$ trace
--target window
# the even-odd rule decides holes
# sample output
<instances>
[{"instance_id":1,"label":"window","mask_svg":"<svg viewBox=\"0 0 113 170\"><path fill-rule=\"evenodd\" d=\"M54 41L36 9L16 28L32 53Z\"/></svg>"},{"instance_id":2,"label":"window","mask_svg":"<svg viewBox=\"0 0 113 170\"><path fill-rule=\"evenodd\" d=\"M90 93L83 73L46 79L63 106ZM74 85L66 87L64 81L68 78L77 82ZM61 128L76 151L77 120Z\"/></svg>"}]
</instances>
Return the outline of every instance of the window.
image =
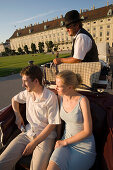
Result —
<instances>
[{"instance_id":1,"label":"window","mask_svg":"<svg viewBox=\"0 0 113 170\"><path fill-rule=\"evenodd\" d=\"M109 38L105 39L108 40L109 40Z\"/></svg>"},{"instance_id":2,"label":"window","mask_svg":"<svg viewBox=\"0 0 113 170\"><path fill-rule=\"evenodd\" d=\"M102 22L103 22L103 20L99 21Z\"/></svg>"},{"instance_id":3,"label":"window","mask_svg":"<svg viewBox=\"0 0 113 170\"><path fill-rule=\"evenodd\" d=\"M112 20L110 19L109 17L108 21Z\"/></svg>"},{"instance_id":4,"label":"window","mask_svg":"<svg viewBox=\"0 0 113 170\"><path fill-rule=\"evenodd\" d=\"M46 24L45 26L44 24L44 30L48 29L47 28Z\"/></svg>"},{"instance_id":5,"label":"window","mask_svg":"<svg viewBox=\"0 0 113 170\"><path fill-rule=\"evenodd\" d=\"M107 28L110 28L110 25L107 25Z\"/></svg>"},{"instance_id":6,"label":"window","mask_svg":"<svg viewBox=\"0 0 113 170\"><path fill-rule=\"evenodd\" d=\"M109 31L107 31L107 36L109 36Z\"/></svg>"},{"instance_id":7,"label":"window","mask_svg":"<svg viewBox=\"0 0 113 170\"><path fill-rule=\"evenodd\" d=\"M95 26L93 29L94 30L96 30Z\"/></svg>"},{"instance_id":8,"label":"window","mask_svg":"<svg viewBox=\"0 0 113 170\"><path fill-rule=\"evenodd\" d=\"M102 32L100 32L100 37L102 37Z\"/></svg>"},{"instance_id":9,"label":"window","mask_svg":"<svg viewBox=\"0 0 113 170\"><path fill-rule=\"evenodd\" d=\"M60 24L60 26L63 26L64 25L64 21L61 21Z\"/></svg>"},{"instance_id":10,"label":"window","mask_svg":"<svg viewBox=\"0 0 113 170\"><path fill-rule=\"evenodd\" d=\"M58 37L58 42L60 42L60 39Z\"/></svg>"},{"instance_id":11,"label":"window","mask_svg":"<svg viewBox=\"0 0 113 170\"><path fill-rule=\"evenodd\" d=\"M103 26L100 26L100 29L103 29Z\"/></svg>"},{"instance_id":12,"label":"window","mask_svg":"<svg viewBox=\"0 0 113 170\"><path fill-rule=\"evenodd\" d=\"M32 33L32 31L33 30L29 29L29 33Z\"/></svg>"},{"instance_id":13,"label":"window","mask_svg":"<svg viewBox=\"0 0 113 170\"><path fill-rule=\"evenodd\" d=\"M95 32L93 35L94 39L96 36Z\"/></svg>"},{"instance_id":14,"label":"window","mask_svg":"<svg viewBox=\"0 0 113 170\"><path fill-rule=\"evenodd\" d=\"M96 22L97 21L92 22L95 24Z\"/></svg>"},{"instance_id":15,"label":"window","mask_svg":"<svg viewBox=\"0 0 113 170\"><path fill-rule=\"evenodd\" d=\"M109 9L108 14L107 12L108 17L110 15L112 15L112 9Z\"/></svg>"},{"instance_id":16,"label":"window","mask_svg":"<svg viewBox=\"0 0 113 170\"><path fill-rule=\"evenodd\" d=\"M84 20L84 16L80 16L82 17L80 18Z\"/></svg>"},{"instance_id":17,"label":"window","mask_svg":"<svg viewBox=\"0 0 113 170\"><path fill-rule=\"evenodd\" d=\"M19 33L17 31L17 36L19 36Z\"/></svg>"}]
</instances>

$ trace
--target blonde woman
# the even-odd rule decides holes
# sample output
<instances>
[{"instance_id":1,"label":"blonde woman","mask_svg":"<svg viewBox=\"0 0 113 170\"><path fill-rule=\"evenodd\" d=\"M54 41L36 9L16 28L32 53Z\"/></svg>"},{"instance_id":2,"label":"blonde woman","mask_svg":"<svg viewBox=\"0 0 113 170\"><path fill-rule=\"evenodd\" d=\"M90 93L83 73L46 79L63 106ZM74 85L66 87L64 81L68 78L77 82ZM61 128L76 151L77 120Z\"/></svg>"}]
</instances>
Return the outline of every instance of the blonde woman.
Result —
<instances>
[{"instance_id":1,"label":"blonde woman","mask_svg":"<svg viewBox=\"0 0 113 170\"><path fill-rule=\"evenodd\" d=\"M62 139L57 141L55 147L55 149L50 159L49 165L47 170L87 170L92 167L94 163L96 155L94 138L92 132L92 122L89 103L88 99L84 96L80 94L75 90L76 88L80 83L81 82L79 78L76 74L71 71L66 70L57 74L56 79L56 88L59 96L61 96L60 105L60 113L61 119L65 121L65 126L64 133Z\"/></svg>"}]
</instances>

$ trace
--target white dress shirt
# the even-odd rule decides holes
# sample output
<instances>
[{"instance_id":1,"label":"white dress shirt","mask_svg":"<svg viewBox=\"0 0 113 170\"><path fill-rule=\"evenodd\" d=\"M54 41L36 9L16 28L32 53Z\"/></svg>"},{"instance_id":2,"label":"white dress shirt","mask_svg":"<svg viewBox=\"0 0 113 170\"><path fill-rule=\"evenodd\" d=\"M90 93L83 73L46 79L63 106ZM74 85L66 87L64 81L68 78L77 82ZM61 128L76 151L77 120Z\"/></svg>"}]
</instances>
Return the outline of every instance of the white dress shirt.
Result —
<instances>
[{"instance_id":1,"label":"white dress shirt","mask_svg":"<svg viewBox=\"0 0 113 170\"><path fill-rule=\"evenodd\" d=\"M21 92L15 96L14 95L14 100L20 103L26 103L26 118L29 123L29 124L26 125L26 134L30 137L32 137L36 135L40 134L41 131L49 124L60 124L61 122L59 114L59 109L57 97L53 92L48 89L44 87L44 89L42 95L39 99L34 100L34 97L32 92L28 92L27 90ZM55 138L56 136L56 132L54 129L48 137L51 138Z\"/></svg>"}]
</instances>

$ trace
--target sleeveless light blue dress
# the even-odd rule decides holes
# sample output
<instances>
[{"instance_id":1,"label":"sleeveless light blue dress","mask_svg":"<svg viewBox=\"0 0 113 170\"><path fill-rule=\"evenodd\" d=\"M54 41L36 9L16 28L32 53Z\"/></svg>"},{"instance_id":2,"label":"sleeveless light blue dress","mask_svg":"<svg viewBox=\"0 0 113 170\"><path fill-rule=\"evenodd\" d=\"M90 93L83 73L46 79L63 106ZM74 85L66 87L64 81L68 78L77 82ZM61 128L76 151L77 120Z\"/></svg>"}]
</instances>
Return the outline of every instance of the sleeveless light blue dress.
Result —
<instances>
[{"instance_id":1,"label":"sleeveless light blue dress","mask_svg":"<svg viewBox=\"0 0 113 170\"><path fill-rule=\"evenodd\" d=\"M53 153L50 159L51 160L57 164L61 170L87 170L93 166L96 156L95 146L95 142L93 134L92 135L86 138L81 141L71 144L68 145L64 147L56 148ZM65 128L64 133L62 139L65 139L75 135L76 133L80 132L83 128L83 124L84 122L80 104L81 99L85 96L81 96L79 100L77 105L75 107L72 112L68 113L65 112L62 105L62 100L61 102L61 106L60 113L61 119L65 121Z\"/></svg>"}]
</instances>

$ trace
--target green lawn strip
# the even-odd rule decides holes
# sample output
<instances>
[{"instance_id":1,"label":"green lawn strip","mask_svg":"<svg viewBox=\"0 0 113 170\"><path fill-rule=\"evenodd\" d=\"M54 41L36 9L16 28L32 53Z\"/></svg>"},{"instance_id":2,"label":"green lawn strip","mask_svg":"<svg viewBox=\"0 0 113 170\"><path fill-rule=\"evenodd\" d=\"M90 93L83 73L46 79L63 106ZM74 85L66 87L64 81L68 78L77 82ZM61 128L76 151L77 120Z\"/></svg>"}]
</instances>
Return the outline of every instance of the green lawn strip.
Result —
<instances>
[{"instance_id":1,"label":"green lawn strip","mask_svg":"<svg viewBox=\"0 0 113 170\"><path fill-rule=\"evenodd\" d=\"M14 56L0 57L0 77L7 76L13 74L19 73L22 68L27 66L29 61L32 60L34 61L34 64L41 65L46 63L49 62L53 61L53 60L55 57L55 55L49 54L30 54L26 55L22 55ZM67 57L70 55L68 54L60 54L60 57Z\"/></svg>"}]
</instances>

